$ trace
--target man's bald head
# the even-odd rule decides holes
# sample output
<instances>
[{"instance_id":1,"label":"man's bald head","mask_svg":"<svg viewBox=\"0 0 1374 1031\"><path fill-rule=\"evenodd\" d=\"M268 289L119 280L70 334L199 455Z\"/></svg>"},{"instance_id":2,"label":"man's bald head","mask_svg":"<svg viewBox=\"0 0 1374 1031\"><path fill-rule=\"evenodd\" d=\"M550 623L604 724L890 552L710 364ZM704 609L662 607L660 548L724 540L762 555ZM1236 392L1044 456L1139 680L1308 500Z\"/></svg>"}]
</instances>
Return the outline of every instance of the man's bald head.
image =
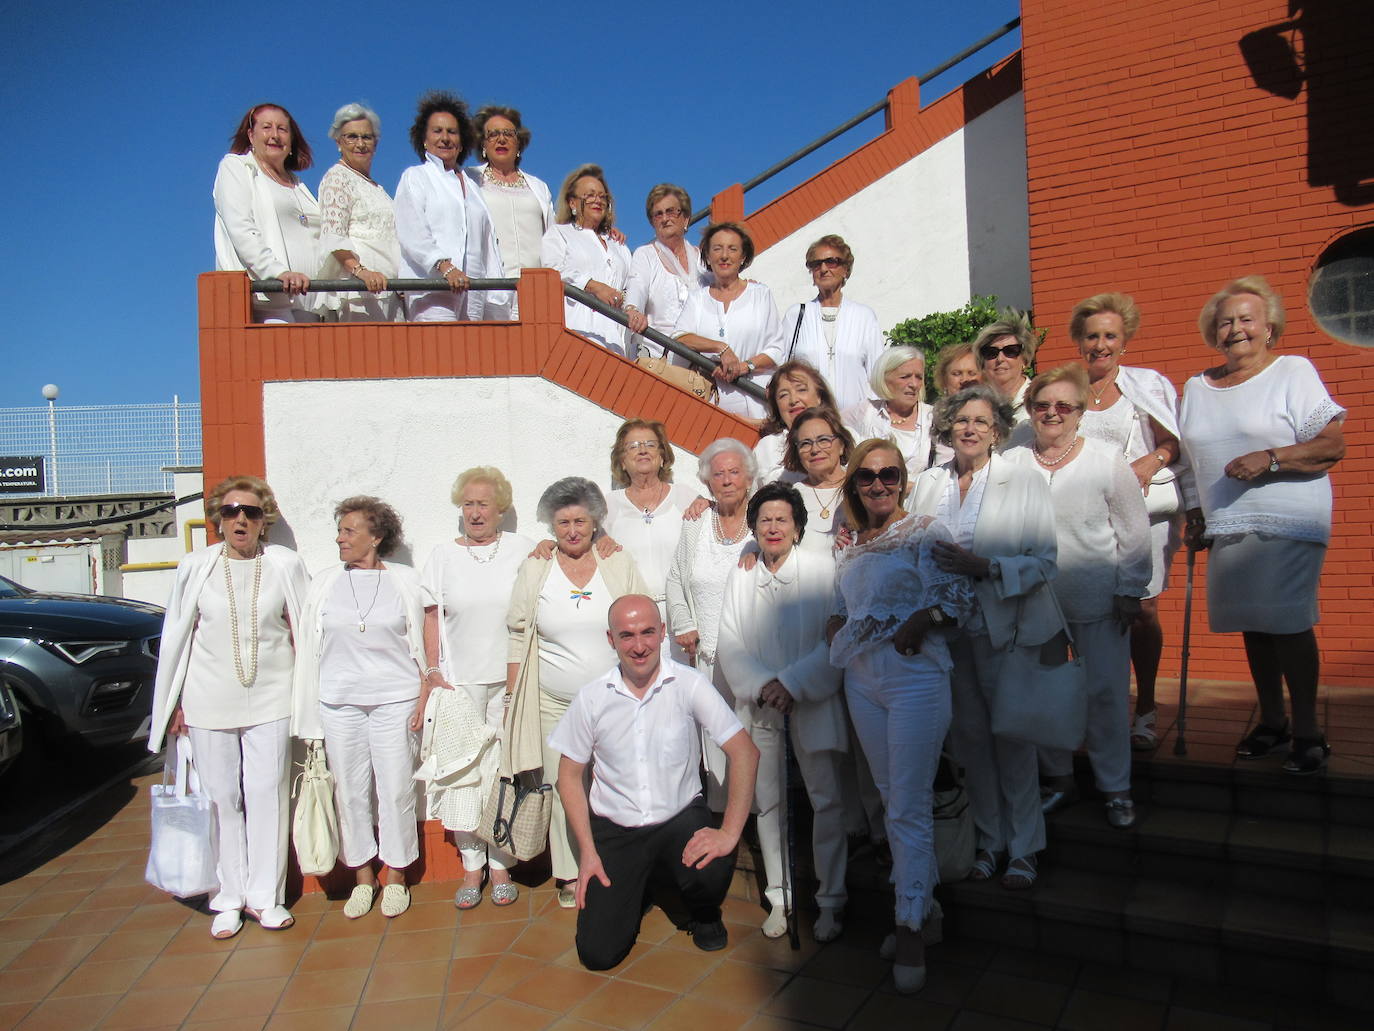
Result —
<instances>
[{"instance_id":1,"label":"man's bald head","mask_svg":"<svg viewBox=\"0 0 1374 1031\"><path fill-rule=\"evenodd\" d=\"M656 623L661 623L659 611L656 603L648 596L641 594L629 594L616 599L608 609L608 627L613 634L617 628L617 620L627 620L639 616L647 618Z\"/></svg>"},{"instance_id":2,"label":"man's bald head","mask_svg":"<svg viewBox=\"0 0 1374 1031\"><path fill-rule=\"evenodd\" d=\"M620 598L613 602L608 611L608 641L617 654L622 675L626 681L640 688L647 687L658 674L664 628L657 605L651 598L641 594L632 594Z\"/></svg>"}]
</instances>

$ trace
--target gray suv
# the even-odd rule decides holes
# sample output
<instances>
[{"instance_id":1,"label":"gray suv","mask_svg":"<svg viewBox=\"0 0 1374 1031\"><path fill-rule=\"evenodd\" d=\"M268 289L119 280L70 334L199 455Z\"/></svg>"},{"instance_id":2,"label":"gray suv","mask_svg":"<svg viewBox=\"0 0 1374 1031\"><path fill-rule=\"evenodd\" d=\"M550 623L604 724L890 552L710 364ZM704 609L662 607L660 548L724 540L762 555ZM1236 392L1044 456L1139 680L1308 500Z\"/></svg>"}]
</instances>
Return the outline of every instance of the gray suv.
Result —
<instances>
[{"instance_id":1,"label":"gray suv","mask_svg":"<svg viewBox=\"0 0 1374 1031\"><path fill-rule=\"evenodd\" d=\"M147 733L164 610L158 605L105 596L37 592L0 576L0 681L16 703L24 721L24 751L75 739L97 747L125 743Z\"/></svg>"}]
</instances>

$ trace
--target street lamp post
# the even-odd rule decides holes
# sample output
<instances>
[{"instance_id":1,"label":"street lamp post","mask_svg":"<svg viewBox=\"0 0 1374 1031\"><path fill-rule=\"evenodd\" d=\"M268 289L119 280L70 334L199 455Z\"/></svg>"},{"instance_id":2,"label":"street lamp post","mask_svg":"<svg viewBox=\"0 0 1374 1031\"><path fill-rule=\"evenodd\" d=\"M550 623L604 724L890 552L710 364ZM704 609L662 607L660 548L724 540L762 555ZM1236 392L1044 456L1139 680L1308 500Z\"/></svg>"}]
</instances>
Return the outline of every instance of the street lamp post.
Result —
<instances>
[{"instance_id":1,"label":"street lamp post","mask_svg":"<svg viewBox=\"0 0 1374 1031\"><path fill-rule=\"evenodd\" d=\"M50 436L50 464L51 476L50 495L55 496L59 495L59 481L57 455L55 412L55 402L60 393L57 384L48 384L42 387L42 394L48 404L48 417Z\"/></svg>"}]
</instances>

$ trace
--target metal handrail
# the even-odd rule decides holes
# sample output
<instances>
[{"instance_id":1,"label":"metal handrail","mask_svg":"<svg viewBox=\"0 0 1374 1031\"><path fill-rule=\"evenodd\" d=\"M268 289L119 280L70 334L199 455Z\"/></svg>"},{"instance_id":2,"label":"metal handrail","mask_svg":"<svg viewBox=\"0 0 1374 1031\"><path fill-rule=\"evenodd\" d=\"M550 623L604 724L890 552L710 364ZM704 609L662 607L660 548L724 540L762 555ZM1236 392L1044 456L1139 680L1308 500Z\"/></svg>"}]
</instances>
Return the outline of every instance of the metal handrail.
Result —
<instances>
[{"instance_id":1,"label":"metal handrail","mask_svg":"<svg viewBox=\"0 0 1374 1031\"><path fill-rule=\"evenodd\" d=\"M888 98L883 99L761 173L742 184L743 191L748 192L871 117L887 108ZM918 84L923 85L1019 27L1021 19L1017 17L949 59L918 77ZM688 224L693 225L709 216L712 208L708 206L693 213Z\"/></svg>"},{"instance_id":2,"label":"metal handrail","mask_svg":"<svg viewBox=\"0 0 1374 1031\"><path fill-rule=\"evenodd\" d=\"M719 361L693 349L651 327L647 327L640 335L684 359L701 370L709 379L720 365ZM628 328L628 317L623 310L612 307L581 288L563 284L564 295ZM447 291L452 288L445 278L429 279L389 279L386 292L421 291ZM363 292L361 280L351 279L311 280L306 292L337 292L354 293ZM515 290L520 280L513 278L496 279L472 279L468 281L468 289L477 291L498 290ZM284 290L279 278L250 282L251 291L257 293L280 293ZM742 379L733 384L735 388L760 401L766 401L765 389L751 381Z\"/></svg>"}]
</instances>

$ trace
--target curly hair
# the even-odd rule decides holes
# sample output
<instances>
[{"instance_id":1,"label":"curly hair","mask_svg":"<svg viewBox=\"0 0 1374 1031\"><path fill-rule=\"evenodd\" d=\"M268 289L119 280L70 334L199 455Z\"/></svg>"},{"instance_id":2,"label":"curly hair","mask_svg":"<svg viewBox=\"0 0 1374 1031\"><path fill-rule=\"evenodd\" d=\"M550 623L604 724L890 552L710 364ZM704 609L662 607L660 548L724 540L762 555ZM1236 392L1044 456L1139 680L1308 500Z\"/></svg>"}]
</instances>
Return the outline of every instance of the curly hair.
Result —
<instances>
[{"instance_id":1,"label":"curly hair","mask_svg":"<svg viewBox=\"0 0 1374 1031\"><path fill-rule=\"evenodd\" d=\"M259 499L264 512L264 526L262 537L266 541L269 527L279 519L280 511L275 494L265 480L248 473L229 477L214 486L204 497L206 519L219 535L221 526L220 509L227 494L234 491L244 491L254 493Z\"/></svg>"},{"instance_id":2,"label":"curly hair","mask_svg":"<svg viewBox=\"0 0 1374 1031\"><path fill-rule=\"evenodd\" d=\"M994 443L1008 439L1014 426L1014 408L993 387L981 383L969 386L952 395L939 399L934 406L932 433L940 444L952 446L952 424L961 409L967 404L974 401L983 401L992 408L994 423Z\"/></svg>"},{"instance_id":3,"label":"curly hair","mask_svg":"<svg viewBox=\"0 0 1374 1031\"><path fill-rule=\"evenodd\" d=\"M473 149L475 135L466 104L458 95L447 91L435 90L423 94L418 101L416 117L409 131L409 137L414 150L421 161L426 160L424 145L430 118L437 113L448 113L456 119L459 133L459 146L456 165L461 166Z\"/></svg>"},{"instance_id":4,"label":"curly hair","mask_svg":"<svg viewBox=\"0 0 1374 1031\"><path fill-rule=\"evenodd\" d=\"M654 435L657 442L661 463L657 473L659 481L672 482L672 469L675 457L664 424L658 421L637 418L627 420L618 428L610 455L611 484L614 489L629 486L630 478L624 467L624 455L625 443L631 432L638 430L650 430Z\"/></svg>"},{"instance_id":5,"label":"curly hair","mask_svg":"<svg viewBox=\"0 0 1374 1031\"><path fill-rule=\"evenodd\" d=\"M494 496L493 501L498 511L503 513L509 510L513 502L513 492L510 483L501 471L493 466L476 466L468 469L459 474L452 487L450 496L453 504L460 508L463 504L463 493L469 485L485 483L492 487Z\"/></svg>"},{"instance_id":6,"label":"curly hair","mask_svg":"<svg viewBox=\"0 0 1374 1031\"><path fill-rule=\"evenodd\" d=\"M540 522L551 525L558 510L572 506L579 506L586 509L599 530L606 517L607 507L604 495L596 484L584 477L570 476L556 481L543 492L537 505L536 516Z\"/></svg>"},{"instance_id":7,"label":"curly hair","mask_svg":"<svg viewBox=\"0 0 1374 1031\"><path fill-rule=\"evenodd\" d=\"M741 239L742 259L740 269L741 273L750 266L755 256L755 245L748 231L742 224L735 222L721 222L708 225L703 231L699 248L699 258L702 268L710 271L708 252L712 238L723 230L735 233Z\"/></svg>"},{"instance_id":8,"label":"curly hair","mask_svg":"<svg viewBox=\"0 0 1374 1031\"><path fill-rule=\"evenodd\" d=\"M286 116L291 134L291 150L285 161L284 166L287 171L294 173L310 168L313 162L313 153L294 118L287 109L281 105L273 103L260 103L249 109L243 117L231 138L230 153L237 154L247 154L251 148L249 134L258 113L267 108L278 109Z\"/></svg>"},{"instance_id":9,"label":"curly hair","mask_svg":"<svg viewBox=\"0 0 1374 1031\"><path fill-rule=\"evenodd\" d=\"M798 543L804 534L808 518L806 506L800 493L793 485L775 481L762 487L751 497L746 510L746 522L751 532L756 534L756 530L760 512L763 505L771 501L784 501L790 505L794 522L797 530Z\"/></svg>"},{"instance_id":10,"label":"curly hair","mask_svg":"<svg viewBox=\"0 0 1374 1031\"><path fill-rule=\"evenodd\" d=\"M402 542L402 519L393 507L374 496L359 495L344 499L335 506L334 517L336 523L346 515L357 512L362 514L368 521L370 532L379 539L377 553L379 557L384 558L393 553Z\"/></svg>"},{"instance_id":11,"label":"curly hair","mask_svg":"<svg viewBox=\"0 0 1374 1031\"><path fill-rule=\"evenodd\" d=\"M824 246L836 251L841 259L845 274L846 280L852 276L854 261L854 255L852 250L842 237L836 234L827 234L813 242L806 250L805 260L809 262L813 257L815 251Z\"/></svg>"}]
</instances>

